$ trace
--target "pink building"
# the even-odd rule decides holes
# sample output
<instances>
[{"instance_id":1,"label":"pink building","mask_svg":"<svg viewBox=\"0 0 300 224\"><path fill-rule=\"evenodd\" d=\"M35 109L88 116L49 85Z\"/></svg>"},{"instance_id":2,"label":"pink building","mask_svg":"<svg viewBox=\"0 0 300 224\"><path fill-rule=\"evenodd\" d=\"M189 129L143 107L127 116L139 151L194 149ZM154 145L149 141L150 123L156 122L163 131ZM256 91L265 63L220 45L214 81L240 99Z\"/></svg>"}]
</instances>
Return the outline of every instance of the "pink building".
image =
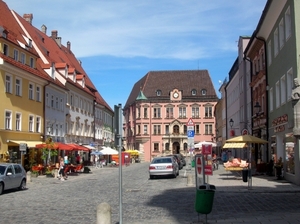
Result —
<instances>
[{"instance_id":1,"label":"pink building","mask_svg":"<svg viewBox=\"0 0 300 224\"><path fill-rule=\"evenodd\" d=\"M140 157L142 161L151 161L152 157L174 153L183 153L185 156L189 148L193 148L192 142L197 143L201 141L213 141L215 134L215 124L214 109L218 99L209 74L207 70L190 70L188 71L150 71L135 84L123 109L124 116L123 129L123 141L125 149L138 149L141 153ZM188 130L187 123L190 117L194 123L194 138L188 138L187 131Z\"/></svg>"}]
</instances>

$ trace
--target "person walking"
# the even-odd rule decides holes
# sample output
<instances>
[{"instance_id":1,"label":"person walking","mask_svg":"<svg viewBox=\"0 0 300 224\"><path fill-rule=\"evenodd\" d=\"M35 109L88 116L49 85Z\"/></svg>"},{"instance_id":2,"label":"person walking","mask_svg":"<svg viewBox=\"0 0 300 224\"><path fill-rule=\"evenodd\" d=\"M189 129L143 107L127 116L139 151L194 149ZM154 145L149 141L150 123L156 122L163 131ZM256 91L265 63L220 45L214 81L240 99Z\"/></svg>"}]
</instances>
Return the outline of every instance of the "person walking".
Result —
<instances>
[{"instance_id":1,"label":"person walking","mask_svg":"<svg viewBox=\"0 0 300 224\"><path fill-rule=\"evenodd\" d=\"M97 154L95 157L95 163L97 170L99 167L99 156Z\"/></svg>"},{"instance_id":2,"label":"person walking","mask_svg":"<svg viewBox=\"0 0 300 224\"><path fill-rule=\"evenodd\" d=\"M60 160L59 176L59 180L63 181L67 179L66 175L65 174L65 165L64 160L62 157Z\"/></svg>"}]
</instances>

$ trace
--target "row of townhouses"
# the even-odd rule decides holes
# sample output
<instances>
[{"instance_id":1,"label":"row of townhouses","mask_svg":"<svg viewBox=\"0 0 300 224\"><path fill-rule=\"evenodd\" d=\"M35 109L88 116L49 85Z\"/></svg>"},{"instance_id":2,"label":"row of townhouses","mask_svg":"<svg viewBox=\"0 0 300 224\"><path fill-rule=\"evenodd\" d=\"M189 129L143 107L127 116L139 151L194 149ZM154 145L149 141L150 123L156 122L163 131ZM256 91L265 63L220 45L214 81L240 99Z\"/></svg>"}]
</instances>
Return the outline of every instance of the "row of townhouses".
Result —
<instances>
[{"instance_id":1,"label":"row of townhouses","mask_svg":"<svg viewBox=\"0 0 300 224\"><path fill-rule=\"evenodd\" d=\"M105 144L110 144L113 139L112 131L113 125L113 111L100 94L89 77L85 72L81 63L75 56L71 50L71 42L67 42L66 46L63 45L57 31L53 31L48 35L46 26L42 25L40 30L32 25L33 15L29 14L19 15L8 7L6 3L0 0L0 84L2 91L0 95L0 161L21 161L23 150L27 151L51 137L53 142L72 143L86 146L92 149Z\"/></svg>"},{"instance_id":2,"label":"row of townhouses","mask_svg":"<svg viewBox=\"0 0 300 224\"><path fill-rule=\"evenodd\" d=\"M300 2L296 0L268 0L256 28L251 36L240 36L238 43L238 55L229 72L229 77L220 88L221 98L215 107L216 125L216 136L217 146L221 149L227 139L240 135L249 134L267 140L268 144L259 145L253 144L249 153L246 149L226 149L232 156L248 159L251 152L253 158L252 165L259 172L265 172L266 164L273 160L275 164L282 158L284 179L300 185L300 157L299 153L300 121L300 104L299 100L300 94L300 81L298 73L299 67L299 53L298 45L300 41L298 16L300 12Z\"/></svg>"}]
</instances>

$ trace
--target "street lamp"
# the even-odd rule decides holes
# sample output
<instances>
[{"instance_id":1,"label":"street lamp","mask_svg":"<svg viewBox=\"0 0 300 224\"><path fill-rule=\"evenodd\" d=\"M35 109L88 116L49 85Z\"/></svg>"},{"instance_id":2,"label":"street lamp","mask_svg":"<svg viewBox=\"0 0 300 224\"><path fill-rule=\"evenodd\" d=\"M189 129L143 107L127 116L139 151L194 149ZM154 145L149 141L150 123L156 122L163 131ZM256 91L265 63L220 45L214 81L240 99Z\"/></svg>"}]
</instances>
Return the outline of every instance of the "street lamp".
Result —
<instances>
[{"instance_id":1,"label":"street lamp","mask_svg":"<svg viewBox=\"0 0 300 224\"><path fill-rule=\"evenodd\" d=\"M229 122L231 129L233 126L234 122L232 118L231 118Z\"/></svg>"},{"instance_id":2,"label":"street lamp","mask_svg":"<svg viewBox=\"0 0 300 224\"><path fill-rule=\"evenodd\" d=\"M254 104L254 111L256 114L256 116L258 116L261 108L261 104L260 106L259 102L256 102L255 106Z\"/></svg>"}]
</instances>

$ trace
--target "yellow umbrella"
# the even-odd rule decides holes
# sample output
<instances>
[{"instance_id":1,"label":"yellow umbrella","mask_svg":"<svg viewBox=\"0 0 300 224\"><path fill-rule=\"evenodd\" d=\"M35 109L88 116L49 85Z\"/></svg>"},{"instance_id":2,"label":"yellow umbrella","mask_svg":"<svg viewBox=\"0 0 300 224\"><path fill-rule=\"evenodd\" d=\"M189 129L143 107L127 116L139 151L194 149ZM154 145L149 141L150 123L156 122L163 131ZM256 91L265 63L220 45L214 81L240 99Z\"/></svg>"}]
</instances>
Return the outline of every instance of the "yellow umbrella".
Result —
<instances>
[{"instance_id":1,"label":"yellow umbrella","mask_svg":"<svg viewBox=\"0 0 300 224\"><path fill-rule=\"evenodd\" d=\"M229 139L226 140L226 142L236 142L253 143L257 143L262 144L267 143L269 142L265 140L251 135L242 135L240 136L239 136Z\"/></svg>"}]
</instances>

